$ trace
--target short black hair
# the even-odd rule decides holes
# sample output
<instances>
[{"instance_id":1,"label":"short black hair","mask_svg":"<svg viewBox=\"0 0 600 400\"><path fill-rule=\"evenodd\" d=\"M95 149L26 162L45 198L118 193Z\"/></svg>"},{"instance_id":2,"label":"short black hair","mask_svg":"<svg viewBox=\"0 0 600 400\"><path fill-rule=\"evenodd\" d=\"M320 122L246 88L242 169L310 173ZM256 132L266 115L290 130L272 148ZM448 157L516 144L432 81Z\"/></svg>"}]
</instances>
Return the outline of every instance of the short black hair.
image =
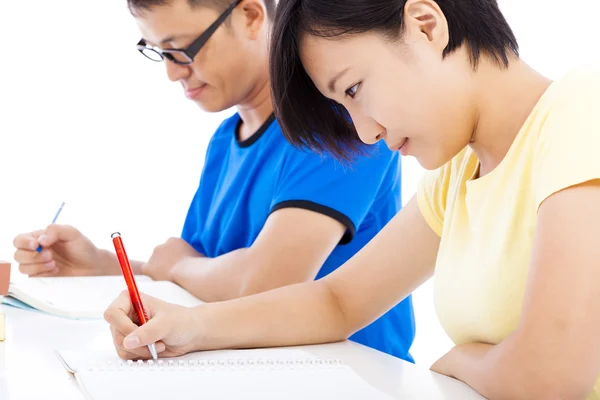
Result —
<instances>
[{"instance_id":1,"label":"short black hair","mask_svg":"<svg viewBox=\"0 0 600 400\"><path fill-rule=\"evenodd\" d=\"M153 7L168 4L173 0L127 0L127 2L129 9L134 15L142 11L149 10ZM192 7L203 6L211 7L222 13L234 0L188 0L188 2ZM272 20L274 16L276 4L276 0L263 0L267 13L268 18Z\"/></svg>"},{"instance_id":2,"label":"short black hair","mask_svg":"<svg viewBox=\"0 0 600 400\"><path fill-rule=\"evenodd\" d=\"M340 159L349 160L352 153L360 150L360 139L345 108L339 104L328 99L320 93L304 69L299 54L299 41L302 34L306 33L320 37L331 38L374 31L389 39L400 39L403 32L405 0L280 0L274 22L270 50L270 65L271 87L275 111L282 130L288 141L298 147L305 147L319 152L329 151ZM464 42L469 47L471 63L475 70L483 52L504 68L508 67L510 53L519 56L518 42L499 8L496 0L435 0L446 17L449 31L449 42L443 53L444 57L459 48Z\"/></svg>"}]
</instances>

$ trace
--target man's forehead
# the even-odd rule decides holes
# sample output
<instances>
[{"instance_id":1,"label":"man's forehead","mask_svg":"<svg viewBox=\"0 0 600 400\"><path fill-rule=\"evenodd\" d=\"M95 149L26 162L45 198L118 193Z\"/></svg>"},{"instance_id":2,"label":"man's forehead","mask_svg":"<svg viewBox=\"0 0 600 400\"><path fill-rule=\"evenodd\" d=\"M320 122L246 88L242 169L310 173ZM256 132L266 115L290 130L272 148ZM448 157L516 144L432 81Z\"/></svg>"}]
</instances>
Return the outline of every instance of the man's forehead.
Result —
<instances>
[{"instance_id":1,"label":"man's forehead","mask_svg":"<svg viewBox=\"0 0 600 400\"><path fill-rule=\"evenodd\" d=\"M177 9L177 7L168 5L164 5L155 7L136 18L136 22L143 38L148 42L154 45L162 45L177 40L183 40L199 35L197 34L207 28L218 15L215 10L204 7L199 7L192 9Z\"/></svg>"}]
</instances>

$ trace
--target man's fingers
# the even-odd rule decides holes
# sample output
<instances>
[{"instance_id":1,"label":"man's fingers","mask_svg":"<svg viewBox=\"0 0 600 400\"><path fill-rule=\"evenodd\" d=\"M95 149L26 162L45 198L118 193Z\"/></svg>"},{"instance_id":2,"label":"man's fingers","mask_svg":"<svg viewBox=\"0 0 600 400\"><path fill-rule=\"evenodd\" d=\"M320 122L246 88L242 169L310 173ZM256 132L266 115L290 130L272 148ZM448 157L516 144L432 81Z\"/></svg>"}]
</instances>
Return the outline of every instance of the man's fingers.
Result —
<instances>
[{"instance_id":1,"label":"man's fingers","mask_svg":"<svg viewBox=\"0 0 600 400\"><path fill-rule=\"evenodd\" d=\"M59 271L58 269L54 269L48 272L45 272L33 275L29 275L29 277L33 278L44 277L55 277L59 275Z\"/></svg>"},{"instance_id":2,"label":"man's fingers","mask_svg":"<svg viewBox=\"0 0 600 400\"><path fill-rule=\"evenodd\" d=\"M73 227L68 225L63 225L51 224L44 230L40 230L16 236L13 240L13 244L17 249L21 249L35 251L40 244L44 247L49 247L58 241L69 241L74 240L81 236L81 233Z\"/></svg>"},{"instance_id":3,"label":"man's fingers","mask_svg":"<svg viewBox=\"0 0 600 400\"><path fill-rule=\"evenodd\" d=\"M53 260L46 263L22 264L19 265L19 271L22 273L27 275L31 277L36 276L43 274L53 274L54 271L57 271L56 262Z\"/></svg>"},{"instance_id":4,"label":"man's fingers","mask_svg":"<svg viewBox=\"0 0 600 400\"><path fill-rule=\"evenodd\" d=\"M73 241L77 239L82 236L80 232L75 228L69 225L65 225L51 224L41 233L37 239L39 245L45 247L49 247L53 245L59 241L64 242Z\"/></svg>"},{"instance_id":5,"label":"man's fingers","mask_svg":"<svg viewBox=\"0 0 600 400\"><path fill-rule=\"evenodd\" d=\"M38 243L37 239L43 232L43 230L39 230L34 232L23 234L17 235L13 240L13 246L18 249L34 250L38 247Z\"/></svg>"},{"instance_id":6,"label":"man's fingers","mask_svg":"<svg viewBox=\"0 0 600 400\"><path fill-rule=\"evenodd\" d=\"M41 263L51 261L53 258L53 253L49 250L45 249L38 253L34 251L22 249L17 249L14 254L14 258L16 262L22 264Z\"/></svg>"},{"instance_id":7,"label":"man's fingers","mask_svg":"<svg viewBox=\"0 0 600 400\"><path fill-rule=\"evenodd\" d=\"M19 263L19 270L20 272L29 276L37 276L41 275L50 276L57 274L57 266L55 260L53 260L53 255L51 251L46 249L38 253L29 250L17 249L14 255L15 262Z\"/></svg>"}]
</instances>

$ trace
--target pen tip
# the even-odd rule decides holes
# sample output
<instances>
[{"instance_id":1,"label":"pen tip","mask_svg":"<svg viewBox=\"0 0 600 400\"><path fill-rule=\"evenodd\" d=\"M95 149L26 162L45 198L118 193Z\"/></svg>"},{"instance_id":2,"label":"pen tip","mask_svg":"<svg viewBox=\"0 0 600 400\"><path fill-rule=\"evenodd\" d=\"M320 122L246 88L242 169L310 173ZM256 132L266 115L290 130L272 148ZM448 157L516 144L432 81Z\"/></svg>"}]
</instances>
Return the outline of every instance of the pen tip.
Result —
<instances>
[{"instance_id":1,"label":"pen tip","mask_svg":"<svg viewBox=\"0 0 600 400\"><path fill-rule=\"evenodd\" d=\"M148 347L152 356L152 357L156 362L158 359L156 348L154 343L148 345Z\"/></svg>"}]
</instances>

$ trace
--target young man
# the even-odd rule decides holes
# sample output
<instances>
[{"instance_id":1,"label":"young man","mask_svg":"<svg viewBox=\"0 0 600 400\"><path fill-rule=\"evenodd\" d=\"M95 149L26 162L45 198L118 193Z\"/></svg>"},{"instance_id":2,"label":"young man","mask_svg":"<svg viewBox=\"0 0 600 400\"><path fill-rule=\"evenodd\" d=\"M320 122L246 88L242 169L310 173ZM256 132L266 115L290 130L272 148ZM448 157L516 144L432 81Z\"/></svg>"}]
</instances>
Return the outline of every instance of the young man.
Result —
<instances>
[{"instance_id":1,"label":"young man","mask_svg":"<svg viewBox=\"0 0 600 400\"><path fill-rule=\"evenodd\" d=\"M199 187L191 203L181 237L172 239L157 247L148 263L132 262L134 269L155 279L170 279L206 302L227 300L325 276L349 259L381 229L401 208L399 158L382 145L344 166L329 156L302 151L287 143L273 115L268 68L268 32L275 5L273 0L203 0L129 0L128 4L144 38L137 45L139 51L151 60L164 61L169 79L181 83L186 95L205 111L216 112L235 106L239 112L223 122L211 139ZM120 274L116 255L97 248L73 227L52 225L44 231L21 235L15 238L16 258L22 272L32 275ZM412 360L408 350L414 338L414 321L411 302L410 297L351 338L356 341L407 360ZM40 254L34 252L39 243L45 248Z\"/></svg>"}]
</instances>

